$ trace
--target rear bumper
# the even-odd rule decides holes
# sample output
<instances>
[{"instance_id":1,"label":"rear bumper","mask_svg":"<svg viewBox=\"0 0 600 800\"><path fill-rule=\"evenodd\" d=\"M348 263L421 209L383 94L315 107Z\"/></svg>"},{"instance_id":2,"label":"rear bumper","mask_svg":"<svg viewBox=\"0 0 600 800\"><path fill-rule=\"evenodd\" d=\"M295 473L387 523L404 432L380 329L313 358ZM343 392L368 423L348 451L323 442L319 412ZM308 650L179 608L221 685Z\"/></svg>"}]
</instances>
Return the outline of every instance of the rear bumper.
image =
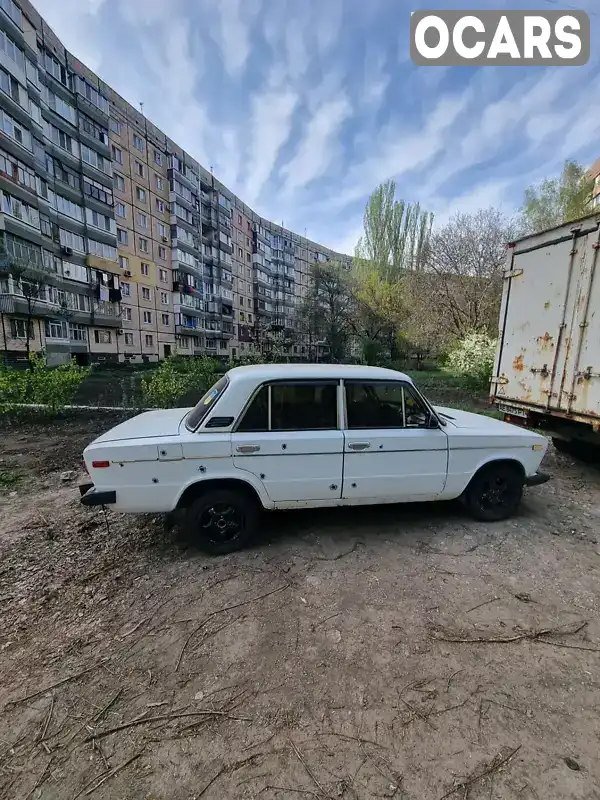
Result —
<instances>
[{"instance_id":1,"label":"rear bumper","mask_svg":"<svg viewBox=\"0 0 600 800\"><path fill-rule=\"evenodd\" d=\"M530 476L525 479L525 486L537 486L545 483L550 480L550 476L546 473L541 472L537 472L535 475Z\"/></svg>"},{"instance_id":2,"label":"rear bumper","mask_svg":"<svg viewBox=\"0 0 600 800\"><path fill-rule=\"evenodd\" d=\"M110 505L116 503L116 490L99 490L90 483L88 484L80 485L79 488L81 496L80 500L83 505L88 506Z\"/></svg>"}]
</instances>

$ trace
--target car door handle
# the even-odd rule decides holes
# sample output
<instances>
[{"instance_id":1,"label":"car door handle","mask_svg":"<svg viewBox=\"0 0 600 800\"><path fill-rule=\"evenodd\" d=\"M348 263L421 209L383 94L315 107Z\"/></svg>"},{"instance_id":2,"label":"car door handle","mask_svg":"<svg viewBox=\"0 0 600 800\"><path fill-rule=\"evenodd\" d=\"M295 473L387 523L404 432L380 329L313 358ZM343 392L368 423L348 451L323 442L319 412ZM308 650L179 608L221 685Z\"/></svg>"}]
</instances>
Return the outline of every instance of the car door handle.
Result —
<instances>
[{"instance_id":1,"label":"car door handle","mask_svg":"<svg viewBox=\"0 0 600 800\"><path fill-rule=\"evenodd\" d=\"M348 444L348 448L352 450L359 451L365 450L370 448L370 442L352 442Z\"/></svg>"},{"instance_id":2,"label":"car door handle","mask_svg":"<svg viewBox=\"0 0 600 800\"><path fill-rule=\"evenodd\" d=\"M240 445L236 447L237 452L242 453L252 453L257 452L261 449L259 445L254 445L248 444L250 445Z\"/></svg>"}]
</instances>

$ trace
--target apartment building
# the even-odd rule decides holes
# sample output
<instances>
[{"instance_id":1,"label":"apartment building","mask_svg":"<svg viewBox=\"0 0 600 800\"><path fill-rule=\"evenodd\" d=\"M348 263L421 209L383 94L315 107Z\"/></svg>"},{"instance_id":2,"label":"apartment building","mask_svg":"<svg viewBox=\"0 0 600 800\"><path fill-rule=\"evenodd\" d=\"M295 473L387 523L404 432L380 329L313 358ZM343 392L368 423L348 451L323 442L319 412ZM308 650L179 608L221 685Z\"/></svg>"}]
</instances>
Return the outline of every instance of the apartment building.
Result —
<instances>
[{"instance_id":1,"label":"apartment building","mask_svg":"<svg viewBox=\"0 0 600 800\"><path fill-rule=\"evenodd\" d=\"M259 216L142 114L69 53L27 0L0 0L0 351L7 360L23 358L27 350L45 350L50 364L76 357L82 364L98 361L156 361L174 354L228 357L279 346L300 358L306 351L298 326L297 309L309 288L312 265L339 255Z\"/></svg>"}]
</instances>

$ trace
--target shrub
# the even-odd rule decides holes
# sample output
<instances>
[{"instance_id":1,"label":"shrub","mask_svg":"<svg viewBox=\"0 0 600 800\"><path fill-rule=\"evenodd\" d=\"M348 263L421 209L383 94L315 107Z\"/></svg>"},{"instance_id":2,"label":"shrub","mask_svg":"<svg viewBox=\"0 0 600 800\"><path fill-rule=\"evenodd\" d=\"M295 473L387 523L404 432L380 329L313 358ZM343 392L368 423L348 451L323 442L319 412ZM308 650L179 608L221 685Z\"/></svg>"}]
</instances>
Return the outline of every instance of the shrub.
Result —
<instances>
[{"instance_id":1,"label":"shrub","mask_svg":"<svg viewBox=\"0 0 600 800\"><path fill-rule=\"evenodd\" d=\"M73 358L69 363L53 367L47 367L42 356L36 353L30 353L30 360L31 369L24 375L27 386L27 396L30 401L37 404L45 405L53 412L59 411L71 402L82 381L91 373L91 368L79 366Z\"/></svg>"},{"instance_id":2,"label":"shrub","mask_svg":"<svg viewBox=\"0 0 600 800\"><path fill-rule=\"evenodd\" d=\"M26 402L27 390L27 376L25 371L13 368L3 367L0 366L0 412L5 412L9 411L16 405Z\"/></svg>"},{"instance_id":3,"label":"shrub","mask_svg":"<svg viewBox=\"0 0 600 800\"><path fill-rule=\"evenodd\" d=\"M166 359L152 375L144 377L142 381L142 394L146 405L154 407L174 407L188 392L194 392L201 395L216 382L219 371L219 364L216 360L204 356L199 358L181 358L175 357Z\"/></svg>"},{"instance_id":4,"label":"shrub","mask_svg":"<svg viewBox=\"0 0 600 800\"><path fill-rule=\"evenodd\" d=\"M497 344L497 340L490 337L484 333L473 331L465 336L449 353L445 364L446 369L462 377L467 385L473 388L482 389L489 386L494 364Z\"/></svg>"}]
</instances>

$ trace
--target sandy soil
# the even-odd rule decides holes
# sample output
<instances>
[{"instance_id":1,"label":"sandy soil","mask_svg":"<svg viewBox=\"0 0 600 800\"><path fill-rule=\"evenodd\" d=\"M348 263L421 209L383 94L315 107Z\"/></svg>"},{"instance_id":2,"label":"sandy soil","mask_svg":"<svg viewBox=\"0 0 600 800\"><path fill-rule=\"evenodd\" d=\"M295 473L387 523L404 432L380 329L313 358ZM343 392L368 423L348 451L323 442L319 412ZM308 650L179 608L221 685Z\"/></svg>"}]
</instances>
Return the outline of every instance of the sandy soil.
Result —
<instances>
[{"instance_id":1,"label":"sandy soil","mask_svg":"<svg viewBox=\"0 0 600 800\"><path fill-rule=\"evenodd\" d=\"M408 800L600 798L600 580L600 472L550 452L545 465L554 481L528 492L519 517L493 526L473 522L452 504L271 515L266 519L261 539L248 551L217 559L206 558L178 533L164 533L161 519L124 517L81 508L75 480L62 483L61 472L79 468L82 447L107 423L72 422L0 431L0 474L20 475L20 481L0 493L0 798L20 799L214 800L218 798L404 798Z\"/></svg>"}]
</instances>

